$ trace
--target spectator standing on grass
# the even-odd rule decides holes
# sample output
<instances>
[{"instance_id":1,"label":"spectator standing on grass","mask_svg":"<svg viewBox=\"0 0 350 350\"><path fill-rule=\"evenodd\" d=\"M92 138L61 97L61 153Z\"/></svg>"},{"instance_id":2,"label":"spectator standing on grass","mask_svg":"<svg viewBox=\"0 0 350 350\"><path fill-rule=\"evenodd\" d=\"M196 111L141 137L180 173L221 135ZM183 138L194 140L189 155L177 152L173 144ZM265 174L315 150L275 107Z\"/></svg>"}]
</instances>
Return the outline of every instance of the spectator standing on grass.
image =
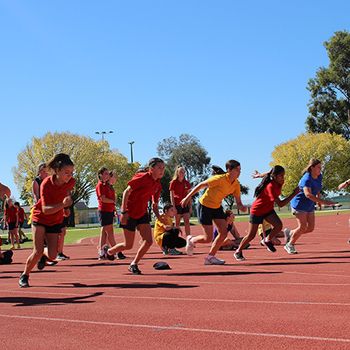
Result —
<instances>
[{"instance_id":1,"label":"spectator standing on grass","mask_svg":"<svg viewBox=\"0 0 350 350\"><path fill-rule=\"evenodd\" d=\"M183 207L181 205L181 200L187 195L191 188L191 184L185 179L185 168L181 166L177 166L172 180L169 185L170 195L172 205L176 208L175 224L176 228L180 226L181 218L183 219L184 223L184 227L186 236L190 235L191 231L190 224L190 217L192 209L191 201L187 206Z\"/></svg>"},{"instance_id":2,"label":"spectator standing on grass","mask_svg":"<svg viewBox=\"0 0 350 350\"><path fill-rule=\"evenodd\" d=\"M18 233L18 210L16 206L14 204L11 198L7 198L5 201L4 208L4 222L7 226L8 230L8 234L9 240L11 243L11 248L9 249L14 249L15 247L15 243L17 244L17 248L20 249L20 243Z\"/></svg>"},{"instance_id":3,"label":"spectator standing on grass","mask_svg":"<svg viewBox=\"0 0 350 350\"><path fill-rule=\"evenodd\" d=\"M15 202L14 205L17 208L18 212L18 230L19 238L21 243L28 240L27 236L24 233L22 229L24 224L24 221L29 219L28 218L27 215L24 210L21 206L19 202Z\"/></svg>"},{"instance_id":4,"label":"spectator standing on grass","mask_svg":"<svg viewBox=\"0 0 350 350\"><path fill-rule=\"evenodd\" d=\"M338 189L341 190L347 188L350 184L350 179L349 179L345 181L340 184L339 183ZM350 245L350 239L349 237L348 242ZM350 224L350 221L349 222Z\"/></svg>"}]
</instances>

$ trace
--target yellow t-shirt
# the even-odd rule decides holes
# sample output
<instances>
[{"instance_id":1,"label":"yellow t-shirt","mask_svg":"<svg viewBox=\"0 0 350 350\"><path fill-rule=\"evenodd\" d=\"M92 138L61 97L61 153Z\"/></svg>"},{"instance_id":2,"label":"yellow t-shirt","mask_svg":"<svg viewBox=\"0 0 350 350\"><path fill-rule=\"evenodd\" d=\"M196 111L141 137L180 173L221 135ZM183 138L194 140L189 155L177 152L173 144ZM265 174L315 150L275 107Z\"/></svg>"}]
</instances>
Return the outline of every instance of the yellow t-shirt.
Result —
<instances>
[{"instance_id":1,"label":"yellow t-shirt","mask_svg":"<svg viewBox=\"0 0 350 350\"><path fill-rule=\"evenodd\" d=\"M227 174L215 175L207 180L208 187L202 196L199 201L202 205L213 209L217 209L221 206L222 200L226 197L231 194L234 196L240 196L240 184L237 178L232 182L230 181L228 172Z\"/></svg>"},{"instance_id":2,"label":"yellow t-shirt","mask_svg":"<svg viewBox=\"0 0 350 350\"><path fill-rule=\"evenodd\" d=\"M169 225L173 225L173 219L170 217L165 215L165 214L161 214L159 219L156 219L154 228L153 233L154 238L157 244L161 247L162 247L162 244L163 236L166 231L165 226Z\"/></svg>"}]
</instances>

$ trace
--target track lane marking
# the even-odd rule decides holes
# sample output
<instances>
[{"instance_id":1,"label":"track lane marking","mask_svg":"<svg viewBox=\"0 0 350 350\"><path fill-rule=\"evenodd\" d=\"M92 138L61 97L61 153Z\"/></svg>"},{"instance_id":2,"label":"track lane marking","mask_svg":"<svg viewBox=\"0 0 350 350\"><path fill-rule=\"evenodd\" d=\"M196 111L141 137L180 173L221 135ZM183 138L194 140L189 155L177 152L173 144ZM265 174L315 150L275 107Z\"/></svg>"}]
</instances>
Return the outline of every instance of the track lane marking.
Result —
<instances>
[{"instance_id":1,"label":"track lane marking","mask_svg":"<svg viewBox=\"0 0 350 350\"><path fill-rule=\"evenodd\" d=\"M177 326L165 326L159 325L139 324L135 324L111 322L85 320L81 320L58 318L42 317L34 316L12 315L0 314L0 317L18 319L22 319L44 321L59 322L96 325L131 328L141 328L155 330L161 330L180 331L202 333L227 334L230 335L251 336L273 338L281 338L297 340L305 340L329 342L350 343L350 339L346 338L339 338L321 337L311 336L293 335L273 333L265 333L249 332L234 330L207 329L203 328L196 328Z\"/></svg>"}]
</instances>

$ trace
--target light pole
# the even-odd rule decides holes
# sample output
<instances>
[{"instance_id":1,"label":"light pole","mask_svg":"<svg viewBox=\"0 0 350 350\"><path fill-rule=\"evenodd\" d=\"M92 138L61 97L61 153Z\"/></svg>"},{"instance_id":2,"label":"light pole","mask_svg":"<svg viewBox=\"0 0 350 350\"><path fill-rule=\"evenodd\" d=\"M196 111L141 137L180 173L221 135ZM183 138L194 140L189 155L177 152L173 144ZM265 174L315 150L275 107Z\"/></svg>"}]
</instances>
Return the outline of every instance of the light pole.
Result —
<instances>
[{"instance_id":1,"label":"light pole","mask_svg":"<svg viewBox=\"0 0 350 350\"><path fill-rule=\"evenodd\" d=\"M133 163L133 145L135 142L136 141L131 141L127 143L131 144L130 145L131 159L131 163Z\"/></svg>"},{"instance_id":2,"label":"light pole","mask_svg":"<svg viewBox=\"0 0 350 350\"><path fill-rule=\"evenodd\" d=\"M104 140L104 135L113 133L113 131L95 131L95 134L101 135L101 139Z\"/></svg>"}]
</instances>

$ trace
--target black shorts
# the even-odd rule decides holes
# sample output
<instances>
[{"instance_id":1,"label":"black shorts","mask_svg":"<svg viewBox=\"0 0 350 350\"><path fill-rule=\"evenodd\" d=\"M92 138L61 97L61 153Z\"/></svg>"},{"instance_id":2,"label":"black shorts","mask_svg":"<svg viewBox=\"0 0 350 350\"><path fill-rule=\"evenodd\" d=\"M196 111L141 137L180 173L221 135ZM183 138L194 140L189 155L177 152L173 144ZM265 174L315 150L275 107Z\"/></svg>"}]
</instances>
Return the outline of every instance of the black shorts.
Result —
<instances>
[{"instance_id":1,"label":"black shorts","mask_svg":"<svg viewBox=\"0 0 350 350\"><path fill-rule=\"evenodd\" d=\"M126 229L130 231L135 231L138 225L141 224L149 224L150 222L150 218L148 213L145 214L145 215L140 218L136 219L129 217L126 224L125 225L121 224L120 225L121 228Z\"/></svg>"},{"instance_id":2,"label":"black shorts","mask_svg":"<svg viewBox=\"0 0 350 350\"><path fill-rule=\"evenodd\" d=\"M262 224L264 220L265 219L270 216L273 215L277 216L275 210L273 210L263 215L259 216L251 214L249 222L252 224Z\"/></svg>"},{"instance_id":3,"label":"black shorts","mask_svg":"<svg viewBox=\"0 0 350 350\"><path fill-rule=\"evenodd\" d=\"M221 205L219 208L214 209L206 207L199 203L198 204L198 210L197 208L199 222L203 225L212 225L213 223L213 219L226 219L226 216Z\"/></svg>"},{"instance_id":4,"label":"black shorts","mask_svg":"<svg viewBox=\"0 0 350 350\"><path fill-rule=\"evenodd\" d=\"M19 228L23 228L24 222L19 222L19 226L18 224Z\"/></svg>"},{"instance_id":5,"label":"black shorts","mask_svg":"<svg viewBox=\"0 0 350 350\"><path fill-rule=\"evenodd\" d=\"M8 225L8 229L9 231L13 230L18 227L16 223L17 222L10 222L6 225Z\"/></svg>"},{"instance_id":6,"label":"black shorts","mask_svg":"<svg viewBox=\"0 0 350 350\"><path fill-rule=\"evenodd\" d=\"M113 225L114 219L114 211L112 212L99 211L99 218L101 225L101 227L106 226Z\"/></svg>"},{"instance_id":7,"label":"black shorts","mask_svg":"<svg viewBox=\"0 0 350 350\"><path fill-rule=\"evenodd\" d=\"M190 207L189 206L183 207L180 205L176 205L175 207L177 211L178 216L179 215L182 215L188 213L189 213L190 209Z\"/></svg>"},{"instance_id":8,"label":"black shorts","mask_svg":"<svg viewBox=\"0 0 350 350\"><path fill-rule=\"evenodd\" d=\"M39 222L32 222L32 225L35 226L41 226L45 228L45 233L56 234L62 233L61 232L62 228L62 224L51 225L51 226L38 223Z\"/></svg>"}]
</instances>

